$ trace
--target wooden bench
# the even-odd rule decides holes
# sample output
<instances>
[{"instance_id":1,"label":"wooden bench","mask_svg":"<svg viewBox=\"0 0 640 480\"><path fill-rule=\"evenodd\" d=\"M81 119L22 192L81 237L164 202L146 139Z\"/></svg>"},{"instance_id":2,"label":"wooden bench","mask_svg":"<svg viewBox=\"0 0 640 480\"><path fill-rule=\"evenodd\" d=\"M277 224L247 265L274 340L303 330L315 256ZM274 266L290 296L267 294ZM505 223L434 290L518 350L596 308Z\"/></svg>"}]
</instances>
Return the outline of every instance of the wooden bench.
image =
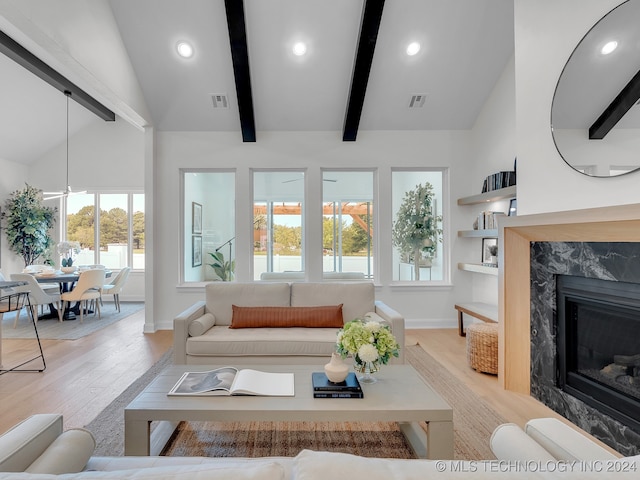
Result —
<instances>
[{"instance_id":1,"label":"wooden bench","mask_svg":"<svg viewBox=\"0 0 640 480\"><path fill-rule=\"evenodd\" d=\"M455 304L454 307L458 312L458 316L459 336L466 336L464 329L463 314L466 314L485 322L497 323L498 319L498 306L480 302L469 302L467 303L463 303Z\"/></svg>"}]
</instances>

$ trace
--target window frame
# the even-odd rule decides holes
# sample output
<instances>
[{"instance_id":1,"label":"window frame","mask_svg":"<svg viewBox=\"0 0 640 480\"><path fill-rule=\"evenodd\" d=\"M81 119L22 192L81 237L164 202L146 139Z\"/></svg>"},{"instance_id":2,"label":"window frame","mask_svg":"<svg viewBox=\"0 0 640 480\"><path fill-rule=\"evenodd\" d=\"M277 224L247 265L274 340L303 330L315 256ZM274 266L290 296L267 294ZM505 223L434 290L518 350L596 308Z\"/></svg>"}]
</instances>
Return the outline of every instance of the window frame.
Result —
<instances>
[{"instance_id":1,"label":"window frame","mask_svg":"<svg viewBox=\"0 0 640 480\"><path fill-rule=\"evenodd\" d=\"M83 195L89 195L93 196L94 216L94 264L99 264L100 248L100 195L127 195L128 240L127 265L120 268L130 267L132 272L144 272L146 269L146 261L143 269L133 269L133 246L134 242L133 223L133 215L134 195L141 195L146 196L144 190L138 189L129 189L125 190L89 190ZM60 199L61 224L60 235L60 241L66 241L68 237L68 211L68 196ZM146 251L146 242L145 244L145 253Z\"/></svg>"}]
</instances>

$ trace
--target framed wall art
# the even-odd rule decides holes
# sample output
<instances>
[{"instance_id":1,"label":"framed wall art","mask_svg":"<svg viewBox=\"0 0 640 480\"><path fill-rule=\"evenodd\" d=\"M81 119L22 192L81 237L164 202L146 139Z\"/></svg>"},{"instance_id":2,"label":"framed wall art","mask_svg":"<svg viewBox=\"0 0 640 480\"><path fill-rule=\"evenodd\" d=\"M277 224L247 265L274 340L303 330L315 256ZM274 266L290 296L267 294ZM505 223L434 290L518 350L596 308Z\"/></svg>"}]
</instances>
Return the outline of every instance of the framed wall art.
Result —
<instances>
[{"instance_id":1,"label":"framed wall art","mask_svg":"<svg viewBox=\"0 0 640 480\"><path fill-rule=\"evenodd\" d=\"M194 235L192 238L192 267L202 266L202 235Z\"/></svg>"},{"instance_id":2,"label":"framed wall art","mask_svg":"<svg viewBox=\"0 0 640 480\"><path fill-rule=\"evenodd\" d=\"M192 202L192 234L202 234L202 205L196 202Z\"/></svg>"}]
</instances>

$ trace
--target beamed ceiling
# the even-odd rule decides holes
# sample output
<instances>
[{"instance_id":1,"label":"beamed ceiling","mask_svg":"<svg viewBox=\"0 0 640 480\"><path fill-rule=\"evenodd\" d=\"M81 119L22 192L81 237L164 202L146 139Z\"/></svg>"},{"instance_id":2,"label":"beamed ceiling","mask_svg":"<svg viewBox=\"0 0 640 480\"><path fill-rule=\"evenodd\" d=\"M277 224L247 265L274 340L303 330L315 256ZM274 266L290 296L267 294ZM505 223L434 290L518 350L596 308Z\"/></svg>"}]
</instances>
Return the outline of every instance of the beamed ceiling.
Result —
<instances>
[{"instance_id":1,"label":"beamed ceiling","mask_svg":"<svg viewBox=\"0 0 640 480\"><path fill-rule=\"evenodd\" d=\"M513 53L513 0L181 0L108 0L145 100L152 124L159 131L237 131L244 142L260 141L261 132L286 131L331 131L344 141L356 141L359 132L381 130L451 130L470 129ZM64 113L64 97L50 87L24 92L19 84L9 87L2 88L15 98L39 96L41 111L38 123L58 124ZM10 159L0 150L0 158L29 163L41 151L13 146ZM196 51L191 59L179 58L175 46L181 40L190 42ZM71 112L73 128L79 129L97 119ZM407 56L405 47L415 40L422 45L416 56ZM304 56L293 55L293 44L302 41L308 46ZM214 108L213 95L225 95L228 108ZM414 95L424 96L422 108L408 108ZM0 68L12 71L12 77L21 77L4 57ZM15 143L21 139L18 132L11 137Z\"/></svg>"}]
</instances>

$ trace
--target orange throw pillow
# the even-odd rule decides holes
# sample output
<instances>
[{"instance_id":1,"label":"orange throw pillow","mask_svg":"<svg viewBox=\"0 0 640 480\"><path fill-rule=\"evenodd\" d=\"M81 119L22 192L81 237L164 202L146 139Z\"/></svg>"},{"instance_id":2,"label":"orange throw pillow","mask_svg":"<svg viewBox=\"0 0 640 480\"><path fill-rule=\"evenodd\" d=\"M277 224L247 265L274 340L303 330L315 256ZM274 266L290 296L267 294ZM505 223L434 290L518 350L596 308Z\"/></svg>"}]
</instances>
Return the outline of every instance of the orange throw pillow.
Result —
<instances>
[{"instance_id":1,"label":"orange throw pillow","mask_svg":"<svg viewBox=\"0 0 640 480\"><path fill-rule=\"evenodd\" d=\"M233 328L296 327L325 328L343 328L342 304L335 306L299 307L243 307L232 305L233 313L232 322L229 328Z\"/></svg>"}]
</instances>

